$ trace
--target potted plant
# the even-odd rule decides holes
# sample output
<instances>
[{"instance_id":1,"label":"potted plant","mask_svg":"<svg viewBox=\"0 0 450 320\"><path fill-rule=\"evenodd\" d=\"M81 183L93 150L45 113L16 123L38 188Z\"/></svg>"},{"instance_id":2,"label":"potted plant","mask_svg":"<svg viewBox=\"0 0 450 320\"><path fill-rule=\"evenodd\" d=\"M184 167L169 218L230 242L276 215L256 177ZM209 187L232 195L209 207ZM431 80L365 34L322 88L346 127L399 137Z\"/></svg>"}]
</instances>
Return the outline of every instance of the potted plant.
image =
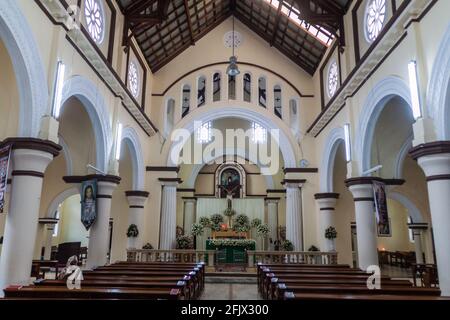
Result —
<instances>
[{"instance_id":1,"label":"potted plant","mask_svg":"<svg viewBox=\"0 0 450 320\"><path fill-rule=\"evenodd\" d=\"M325 238L328 239L329 247L329 251L335 251L335 240L337 236L337 232L335 228L332 225L325 230Z\"/></svg>"},{"instance_id":2,"label":"potted plant","mask_svg":"<svg viewBox=\"0 0 450 320\"><path fill-rule=\"evenodd\" d=\"M287 239L282 242L281 247L282 251L294 251L294 247L293 243L289 240L288 241Z\"/></svg>"},{"instance_id":3,"label":"potted plant","mask_svg":"<svg viewBox=\"0 0 450 320\"><path fill-rule=\"evenodd\" d=\"M153 246L149 243L147 243L141 248L147 250L152 250L153 248Z\"/></svg>"},{"instance_id":4,"label":"potted plant","mask_svg":"<svg viewBox=\"0 0 450 320\"><path fill-rule=\"evenodd\" d=\"M127 236L128 238L132 237L134 238L138 237L139 233L137 226L138 225L133 224L129 224L131 225L129 226L127 232Z\"/></svg>"},{"instance_id":5,"label":"potted plant","mask_svg":"<svg viewBox=\"0 0 450 320\"><path fill-rule=\"evenodd\" d=\"M257 235L258 237L262 238L262 250L265 250L265 240L268 236L269 232L269 228L267 224L259 224L256 229Z\"/></svg>"},{"instance_id":6,"label":"potted plant","mask_svg":"<svg viewBox=\"0 0 450 320\"><path fill-rule=\"evenodd\" d=\"M177 249L193 249L193 237L191 236L186 235L182 235L176 238L177 245Z\"/></svg>"}]
</instances>

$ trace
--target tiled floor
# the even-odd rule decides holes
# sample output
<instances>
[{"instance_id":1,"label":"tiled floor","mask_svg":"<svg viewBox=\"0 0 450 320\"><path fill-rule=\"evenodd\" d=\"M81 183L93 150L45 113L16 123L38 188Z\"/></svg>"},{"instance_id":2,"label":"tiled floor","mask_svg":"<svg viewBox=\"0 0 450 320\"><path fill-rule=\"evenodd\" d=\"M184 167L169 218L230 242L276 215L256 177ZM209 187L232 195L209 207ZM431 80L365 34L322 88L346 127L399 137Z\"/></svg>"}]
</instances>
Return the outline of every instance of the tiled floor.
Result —
<instances>
[{"instance_id":1,"label":"tiled floor","mask_svg":"<svg viewBox=\"0 0 450 320\"><path fill-rule=\"evenodd\" d=\"M205 284L205 290L199 300L260 300L258 292L256 283L247 284L227 283L209 283L211 282Z\"/></svg>"}]
</instances>

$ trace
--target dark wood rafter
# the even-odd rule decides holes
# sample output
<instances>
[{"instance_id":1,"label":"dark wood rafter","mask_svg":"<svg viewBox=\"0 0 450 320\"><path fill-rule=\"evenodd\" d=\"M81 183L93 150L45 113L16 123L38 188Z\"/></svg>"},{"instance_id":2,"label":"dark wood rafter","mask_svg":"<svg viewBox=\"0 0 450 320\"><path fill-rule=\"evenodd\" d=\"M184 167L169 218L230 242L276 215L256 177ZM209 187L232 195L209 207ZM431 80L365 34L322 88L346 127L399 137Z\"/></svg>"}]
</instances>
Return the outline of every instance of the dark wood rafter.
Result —
<instances>
[{"instance_id":1,"label":"dark wood rafter","mask_svg":"<svg viewBox=\"0 0 450 320\"><path fill-rule=\"evenodd\" d=\"M228 18L233 15L245 25L267 42L310 74L314 74L333 39L338 38L339 48L345 46L345 37L343 25L343 18L349 7L352 0L280 0L277 7L265 0L116 0L125 16L123 36L123 45L129 48L130 38L135 38L152 72L156 72ZM309 31L310 26L322 32L320 40ZM289 13L298 14L302 24L289 18Z\"/></svg>"}]
</instances>

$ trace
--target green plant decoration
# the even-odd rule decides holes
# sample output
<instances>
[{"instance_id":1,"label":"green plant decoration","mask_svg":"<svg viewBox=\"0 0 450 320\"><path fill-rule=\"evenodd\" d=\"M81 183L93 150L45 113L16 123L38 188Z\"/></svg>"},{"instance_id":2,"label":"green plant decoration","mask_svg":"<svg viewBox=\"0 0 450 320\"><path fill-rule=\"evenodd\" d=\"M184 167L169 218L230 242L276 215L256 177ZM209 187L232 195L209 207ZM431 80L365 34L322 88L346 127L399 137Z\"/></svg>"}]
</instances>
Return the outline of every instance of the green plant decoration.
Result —
<instances>
[{"instance_id":1,"label":"green plant decoration","mask_svg":"<svg viewBox=\"0 0 450 320\"><path fill-rule=\"evenodd\" d=\"M139 233L137 226L138 225L132 224L128 227L127 233L127 237L136 237L140 234Z\"/></svg>"},{"instance_id":2,"label":"green plant decoration","mask_svg":"<svg viewBox=\"0 0 450 320\"><path fill-rule=\"evenodd\" d=\"M325 230L325 237L326 239L330 239L331 240L336 238L337 236L337 232L335 228L331 226L329 227Z\"/></svg>"}]
</instances>

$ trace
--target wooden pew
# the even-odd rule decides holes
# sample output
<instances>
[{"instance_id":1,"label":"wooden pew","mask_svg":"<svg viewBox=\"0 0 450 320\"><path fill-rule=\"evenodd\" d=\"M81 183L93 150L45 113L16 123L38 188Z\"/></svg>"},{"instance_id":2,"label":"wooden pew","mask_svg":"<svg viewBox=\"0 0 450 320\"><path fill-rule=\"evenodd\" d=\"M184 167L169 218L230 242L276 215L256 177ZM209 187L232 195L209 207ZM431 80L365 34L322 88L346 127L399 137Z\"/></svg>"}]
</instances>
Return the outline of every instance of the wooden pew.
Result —
<instances>
[{"instance_id":1,"label":"wooden pew","mask_svg":"<svg viewBox=\"0 0 450 320\"><path fill-rule=\"evenodd\" d=\"M111 288L126 289L126 288L133 289L172 289L177 288L181 290L181 295L184 299L188 299L195 298L190 294L192 293L186 281L181 280L177 281L154 281L148 278L147 281L137 281L133 279L127 280L107 279L109 280L101 279L103 280L96 279L82 280L82 288L91 287ZM38 287L66 287L67 285L66 280L41 280L39 281L35 281L34 285Z\"/></svg>"},{"instance_id":2,"label":"wooden pew","mask_svg":"<svg viewBox=\"0 0 450 320\"><path fill-rule=\"evenodd\" d=\"M388 294L358 294L336 293L295 293L286 291L285 293L284 300L291 300L312 301L310 300L318 301L345 300L368 301L374 301L372 300L381 301L379 300L388 301L402 301L400 300L417 301L442 300L450 301L450 298L436 296L410 295Z\"/></svg>"},{"instance_id":3,"label":"wooden pew","mask_svg":"<svg viewBox=\"0 0 450 320\"><path fill-rule=\"evenodd\" d=\"M13 298L28 299L32 298L57 299L119 299L123 300L132 299L146 299L157 300L161 299L168 300L177 300L181 299L181 292L178 288L168 289L163 288L157 289L128 289L107 288L93 287L83 288L79 290L71 290L65 287L48 287L26 286L19 287L17 286L11 286L4 289L6 299L7 298Z\"/></svg>"}]
</instances>

